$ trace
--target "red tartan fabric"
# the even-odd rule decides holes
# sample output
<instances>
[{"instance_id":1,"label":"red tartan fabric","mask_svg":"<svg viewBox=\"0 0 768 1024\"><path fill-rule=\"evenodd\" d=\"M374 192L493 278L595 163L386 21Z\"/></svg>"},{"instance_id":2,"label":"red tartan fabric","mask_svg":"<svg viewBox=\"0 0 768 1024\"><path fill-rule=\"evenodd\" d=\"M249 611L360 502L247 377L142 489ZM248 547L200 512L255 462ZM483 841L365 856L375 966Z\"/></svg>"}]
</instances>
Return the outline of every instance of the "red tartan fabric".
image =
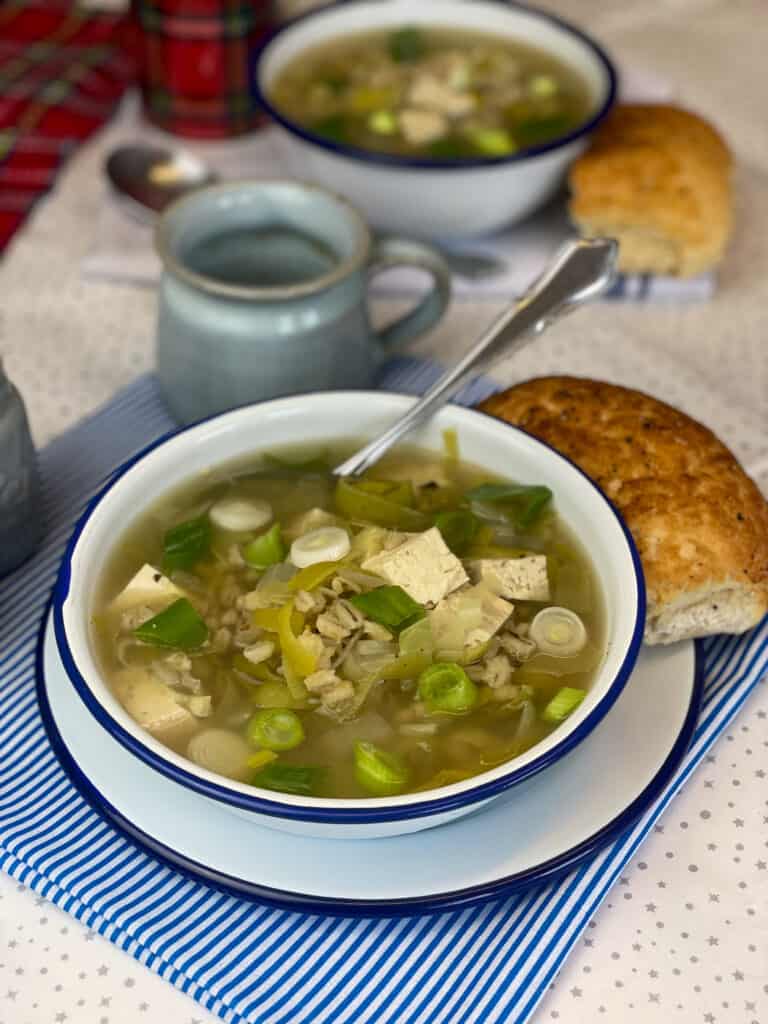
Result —
<instances>
[{"instance_id":1,"label":"red tartan fabric","mask_svg":"<svg viewBox=\"0 0 768 1024\"><path fill-rule=\"evenodd\" d=\"M221 138L248 132L263 124L264 116L258 104L253 87L253 57L273 25L273 0L132 0L132 10L136 21L142 95L145 115L158 126L174 134L210 139Z\"/></svg>"},{"instance_id":2,"label":"red tartan fabric","mask_svg":"<svg viewBox=\"0 0 768 1024\"><path fill-rule=\"evenodd\" d=\"M125 16L81 11L68 2L5 0L0 6L0 253L37 201L52 185L59 169L70 152L108 119L125 88L135 78L135 64Z\"/></svg>"}]
</instances>

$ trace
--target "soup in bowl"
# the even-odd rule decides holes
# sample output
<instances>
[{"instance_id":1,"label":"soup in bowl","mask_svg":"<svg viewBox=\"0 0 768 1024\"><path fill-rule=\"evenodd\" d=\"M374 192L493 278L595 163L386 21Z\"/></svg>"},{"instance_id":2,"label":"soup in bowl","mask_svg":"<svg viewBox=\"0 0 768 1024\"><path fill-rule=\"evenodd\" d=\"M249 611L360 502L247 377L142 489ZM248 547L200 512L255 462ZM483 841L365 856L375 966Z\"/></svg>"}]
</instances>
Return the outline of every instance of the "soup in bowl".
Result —
<instances>
[{"instance_id":1,"label":"soup in bowl","mask_svg":"<svg viewBox=\"0 0 768 1024\"><path fill-rule=\"evenodd\" d=\"M478 235L521 219L554 194L567 167L614 101L617 77L610 60L595 41L575 27L539 10L489 0L439 0L417 5L404 0L355 0L315 10L278 30L257 56L255 76L261 103L284 130L279 137L287 165L299 175L340 191L362 208L378 228L431 237Z\"/></svg>"},{"instance_id":2,"label":"soup in bowl","mask_svg":"<svg viewBox=\"0 0 768 1024\"><path fill-rule=\"evenodd\" d=\"M553 762L589 733L618 695L636 657L642 623L642 587L632 544L611 506L579 471L541 443L485 416L453 407L361 478L335 480L330 468L353 448L349 426L369 437L406 407L410 399L385 394L341 393L280 400L229 413L187 430L151 449L110 484L80 524L62 569L55 602L56 637L72 682L100 723L140 759L180 783L269 825L324 835L386 835L427 827L468 811Z\"/></svg>"}]
</instances>

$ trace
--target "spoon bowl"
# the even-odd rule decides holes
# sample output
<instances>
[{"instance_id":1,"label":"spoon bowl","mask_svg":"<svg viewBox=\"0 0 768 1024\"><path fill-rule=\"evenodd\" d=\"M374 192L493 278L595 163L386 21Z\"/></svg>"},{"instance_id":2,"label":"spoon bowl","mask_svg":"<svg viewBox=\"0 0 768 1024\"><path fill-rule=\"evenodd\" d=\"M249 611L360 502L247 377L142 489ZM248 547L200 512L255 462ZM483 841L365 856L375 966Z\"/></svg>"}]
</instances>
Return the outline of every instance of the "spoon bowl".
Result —
<instances>
[{"instance_id":1,"label":"spoon bowl","mask_svg":"<svg viewBox=\"0 0 768 1024\"><path fill-rule=\"evenodd\" d=\"M173 151L164 148L137 144L118 147L110 153L105 163L105 173L116 194L130 205L132 211L145 220L154 219L153 215L161 212L171 203L191 190L197 189L217 181L217 175L202 161L187 151L181 150Z\"/></svg>"}]
</instances>

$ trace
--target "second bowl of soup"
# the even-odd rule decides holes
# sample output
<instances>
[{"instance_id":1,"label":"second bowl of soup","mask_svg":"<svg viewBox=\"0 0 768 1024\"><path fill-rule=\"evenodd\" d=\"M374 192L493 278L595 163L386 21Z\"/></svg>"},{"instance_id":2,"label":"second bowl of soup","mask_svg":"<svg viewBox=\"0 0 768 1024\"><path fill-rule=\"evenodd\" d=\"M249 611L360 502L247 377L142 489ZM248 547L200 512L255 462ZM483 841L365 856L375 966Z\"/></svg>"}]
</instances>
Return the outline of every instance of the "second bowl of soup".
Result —
<instances>
[{"instance_id":1,"label":"second bowl of soup","mask_svg":"<svg viewBox=\"0 0 768 1024\"><path fill-rule=\"evenodd\" d=\"M281 140L287 164L302 178L311 178L341 192L363 208L376 227L432 237L480 234L520 219L551 196L588 134L609 110L615 94L615 71L597 43L573 26L540 11L490 0L438 0L418 6L403 0L356 0L316 10L279 30L257 58L256 82L263 104L284 130Z\"/></svg>"},{"instance_id":2,"label":"second bowl of soup","mask_svg":"<svg viewBox=\"0 0 768 1024\"><path fill-rule=\"evenodd\" d=\"M229 413L178 434L144 454L109 485L79 526L60 576L55 605L57 640L72 681L97 720L138 757L179 783L266 824L318 835L387 835L427 827L464 813L558 759L596 725L621 690L636 656L643 616L642 588L632 543L607 501L576 468L534 439L479 414L453 407L361 478L335 479L331 467L405 408L410 399L385 394L339 393L281 400Z\"/></svg>"}]
</instances>

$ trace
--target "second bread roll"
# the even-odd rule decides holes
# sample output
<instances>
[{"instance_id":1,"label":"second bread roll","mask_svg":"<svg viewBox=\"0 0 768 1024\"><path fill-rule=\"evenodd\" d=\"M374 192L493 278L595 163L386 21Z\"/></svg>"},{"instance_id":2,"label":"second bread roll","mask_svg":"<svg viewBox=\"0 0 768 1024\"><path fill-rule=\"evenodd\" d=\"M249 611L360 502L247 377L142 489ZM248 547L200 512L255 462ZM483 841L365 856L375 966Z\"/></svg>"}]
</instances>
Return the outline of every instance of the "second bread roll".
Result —
<instances>
[{"instance_id":1,"label":"second bread roll","mask_svg":"<svg viewBox=\"0 0 768 1024\"><path fill-rule=\"evenodd\" d=\"M665 105L620 105L610 114L594 136L590 149L570 168L569 183L572 195L568 210L576 226L587 236L610 235L620 242L619 267L623 272L692 276L708 270L720 261L731 230L730 154L723 140L709 123L688 111Z\"/></svg>"}]
</instances>

